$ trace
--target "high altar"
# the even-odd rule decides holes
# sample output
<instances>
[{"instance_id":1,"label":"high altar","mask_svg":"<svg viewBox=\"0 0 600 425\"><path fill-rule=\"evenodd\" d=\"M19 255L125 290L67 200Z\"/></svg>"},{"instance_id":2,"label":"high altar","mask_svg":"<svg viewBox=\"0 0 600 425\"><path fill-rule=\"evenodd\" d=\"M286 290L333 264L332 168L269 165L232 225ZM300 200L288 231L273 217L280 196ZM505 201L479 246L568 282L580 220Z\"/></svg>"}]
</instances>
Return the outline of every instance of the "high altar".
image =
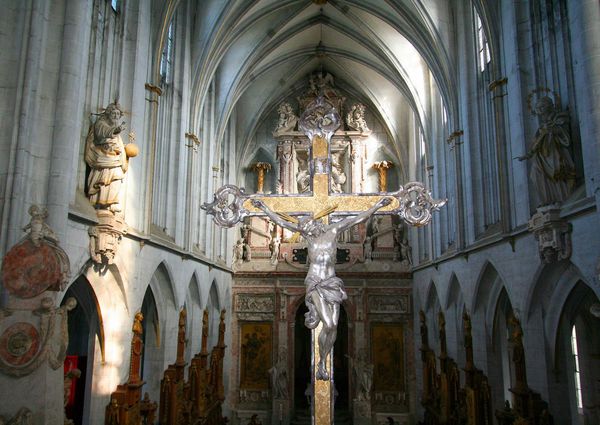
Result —
<instances>
[{"instance_id":1,"label":"high altar","mask_svg":"<svg viewBox=\"0 0 600 425\"><path fill-rule=\"evenodd\" d=\"M348 230L342 235L338 244L336 272L345 282L348 298L342 305L333 362L336 421L347 419L356 424L384 423L390 415L398 423L409 423L415 404L412 303L410 282L411 252L407 242L407 226L395 215L381 215ZM229 394L236 422L246 424L253 416L263 424L288 424L294 417L299 420L310 415L310 405L313 401L310 384L310 331L304 327L304 277L307 271L306 242L263 217L247 217L240 227L239 239L234 248L234 268L232 340L233 369L230 373L230 388L237 389ZM329 73L317 72L309 76L307 87L302 96L282 102L274 119L275 129L272 134L273 157L264 154L254 162L249 170L247 193L287 194L291 203L295 195L312 193L311 142L306 134L298 129L298 119L320 92L341 113L343 124L330 138L329 192L342 194L393 191L403 183L398 177L402 172L392 168L399 160L392 156L382 157L377 140L387 136L375 130L382 127L368 114L364 105L348 101Z\"/></svg>"}]
</instances>

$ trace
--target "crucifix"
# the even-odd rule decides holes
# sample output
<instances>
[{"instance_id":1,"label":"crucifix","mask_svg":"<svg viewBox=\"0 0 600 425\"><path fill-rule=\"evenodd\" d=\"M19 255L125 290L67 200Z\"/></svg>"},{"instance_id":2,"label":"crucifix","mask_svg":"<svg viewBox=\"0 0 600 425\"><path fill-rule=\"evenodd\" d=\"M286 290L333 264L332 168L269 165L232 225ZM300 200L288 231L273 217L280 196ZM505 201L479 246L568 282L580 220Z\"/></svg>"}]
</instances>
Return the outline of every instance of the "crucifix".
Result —
<instances>
[{"instance_id":1,"label":"crucifix","mask_svg":"<svg viewBox=\"0 0 600 425\"><path fill-rule=\"evenodd\" d=\"M318 96L306 109L300 118L299 127L312 142L312 194L290 195L278 195L246 194L244 190L233 185L226 185L217 190L212 203L206 203L201 207L212 215L216 224L223 227L231 227L248 216L267 215L275 224L301 234L308 243L308 257L310 264L305 281L306 289L305 301L309 311L306 315L305 325L312 329L312 339L313 425L328 425L333 423L333 393L332 350L336 337L340 305L347 297L343 283L335 274L335 267L338 235L344 230L365 221L376 212L397 214L408 223L415 226L426 225L431 219L431 213L441 208L447 200L434 200L423 184L416 182L408 183L395 192L381 192L377 194L352 194L330 193L330 163L329 141L340 125L341 119L334 105L322 96ZM341 220L329 222L328 216L335 211Z\"/></svg>"}]
</instances>

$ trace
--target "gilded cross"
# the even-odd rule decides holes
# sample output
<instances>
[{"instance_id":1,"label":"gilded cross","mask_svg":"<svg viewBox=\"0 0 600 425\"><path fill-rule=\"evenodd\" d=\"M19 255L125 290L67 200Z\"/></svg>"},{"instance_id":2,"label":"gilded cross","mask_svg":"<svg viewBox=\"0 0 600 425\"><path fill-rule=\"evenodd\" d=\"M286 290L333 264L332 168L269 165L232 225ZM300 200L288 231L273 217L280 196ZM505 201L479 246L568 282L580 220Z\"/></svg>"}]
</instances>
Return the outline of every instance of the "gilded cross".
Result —
<instances>
[{"instance_id":1,"label":"gilded cross","mask_svg":"<svg viewBox=\"0 0 600 425\"><path fill-rule=\"evenodd\" d=\"M352 194L330 193L330 164L329 141L340 125L341 119L335 107L322 96L318 96L306 109L300 118L299 127L308 136L312 143L312 166L313 182L312 193L297 195L264 195L260 194L246 195L244 190L232 185L226 185L216 191L213 202L202 206L208 213L214 216L214 222L223 227L231 227L246 217L266 214L281 225L295 222L294 215L307 216L317 219L322 217L326 223L328 214L334 211L342 215L363 217L376 211L397 214L411 225L419 226L427 224L431 218L431 213L444 205L446 200L433 200L430 194L420 182L407 183L394 193L382 192L375 194ZM326 354L326 369L325 374L317 372L317 366L313 367L313 425L328 425L332 423L333 413L333 385L332 374L326 372L332 370L332 351ZM312 364L316 365L321 361L318 342L323 326L322 321L312 332ZM317 238L309 242L309 254L311 249L322 252Z\"/></svg>"}]
</instances>

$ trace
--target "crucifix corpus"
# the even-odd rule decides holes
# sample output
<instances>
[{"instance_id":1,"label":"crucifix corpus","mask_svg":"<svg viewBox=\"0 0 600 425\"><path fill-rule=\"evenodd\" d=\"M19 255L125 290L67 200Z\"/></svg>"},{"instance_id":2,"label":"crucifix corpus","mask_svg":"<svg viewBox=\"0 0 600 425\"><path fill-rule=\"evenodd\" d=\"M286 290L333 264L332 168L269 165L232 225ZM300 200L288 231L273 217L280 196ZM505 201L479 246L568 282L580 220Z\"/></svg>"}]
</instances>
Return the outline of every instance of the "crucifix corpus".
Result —
<instances>
[{"instance_id":1,"label":"crucifix corpus","mask_svg":"<svg viewBox=\"0 0 600 425\"><path fill-rule=\"evenodd\" d=\"M306 290L305 302L309 310L306 314L305 325L312 330L313 347L312 351L313 401L313 425L330 425L333 417L332 350L336 339L340 305L347 297L342 280L335 273L335 267L338 235L346 229L365 221L377 212L396 214L412 226L424 226L431 220L431 213L441 208L447 200L434 200L421 182L410 182L395 192L381 192L377 194L348 194L330 193L329 186L330 163L329 144L331 138L341 123L340 115L332 104L322 96L318 96L306 109L300 118L299 127L312 142L312 162L313 188L312 195L278 195L246 194L244 190L233 185L226 185L217 190L212 203L206 203L201 207L212 215L216 224L223 227L231 227L245 218L251 216L266 215L279 226L301 234L307 242L309 267L305 280ZM335 211L345 219L329 223L328 215Z\"/></svg>"}]
</instances>

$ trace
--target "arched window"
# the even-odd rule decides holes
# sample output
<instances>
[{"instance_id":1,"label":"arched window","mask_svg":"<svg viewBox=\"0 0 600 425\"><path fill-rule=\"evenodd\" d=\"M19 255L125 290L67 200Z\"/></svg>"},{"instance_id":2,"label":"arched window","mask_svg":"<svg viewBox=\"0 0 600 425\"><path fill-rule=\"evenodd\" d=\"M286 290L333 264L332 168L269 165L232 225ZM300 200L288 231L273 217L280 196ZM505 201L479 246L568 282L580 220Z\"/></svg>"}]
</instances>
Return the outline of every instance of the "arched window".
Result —
<instances>
[{"instance_id":1,"label":"arched window","mask_svg":"<svg viewBox=\"0 0 600 425\"><path fill-rule=\"evenodd\" d=\"M170 23L167 32L161 57L160 67L161 87L167 85L171 83L173 79L173 72L174 50L175 26L175 18L173 18Z\"/></svg>"},{"instance_id":2,"label":"arched window","mask_svg":"<svg viewBox=\"0 0 600 425\"><path fill-rule=\"evenodd\" d=\"M481 194L475 199L480 199L478 207L480 213L475 216L477 236L485 236L499 230L498 225L500 218L498 163L496 142L495 115L492 93L489 89L489 84L493 81L491 52L486 29L480 16L477 11L473 8L473 28L474 46L476 61L476 92L476 107L473 111L477 119L473 121L473 133L476 141L472 145L473 152L472 163L474 176L475 192Z\"/></svg>"},{"instance_id":3,"label":"arched window","mask_svg":"<svg viewBox=\"0 0 600 425\"><path fill-rule=\"evenodd\" d=\"M573 372L574 390L577 408L580 415L583 411L582 392L580 369L578 347L577 334L576 327L577 326L573 325L571 335L571 352L573 360Z\"/></svg>"}]
</instances>

